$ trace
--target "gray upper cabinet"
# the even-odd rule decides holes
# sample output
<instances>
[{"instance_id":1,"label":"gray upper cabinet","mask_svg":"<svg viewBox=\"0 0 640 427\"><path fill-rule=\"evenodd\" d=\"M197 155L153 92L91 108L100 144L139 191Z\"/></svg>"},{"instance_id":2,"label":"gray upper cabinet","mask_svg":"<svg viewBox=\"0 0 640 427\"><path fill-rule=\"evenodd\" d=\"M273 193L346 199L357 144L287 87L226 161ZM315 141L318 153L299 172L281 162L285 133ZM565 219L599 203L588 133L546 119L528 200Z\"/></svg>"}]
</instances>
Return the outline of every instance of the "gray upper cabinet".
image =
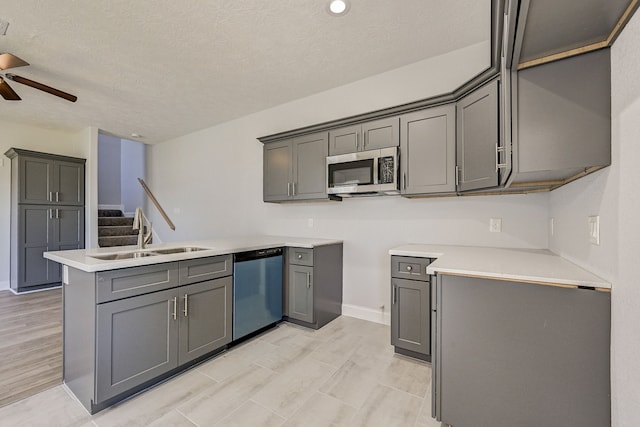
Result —
<instances>
[{"instance_id":1,"label":"gray upper cabinet","mask_svg":"<svg viewBox=\"0 0 640 427\"><path fill-rule=\"evenodd\" d=\"M48 159L44 157L21 156L19 168L19 203L42 204L84 205L84 163Z\"/></svg>"},{"instance_id":2,"label":"gray upper cabinet","mask_svg":"<svg viewBox=\"0 0 640 427\"><path fill-rule=\"evenodd\" d=\"M263 200L267 202L288 200L291 196L292 166L292 140L286 140L263 145Z\"/></svg>"},{"instance_id":3,"label":"gray upper cabinet","mask_svg":"<svg viewBox=\"0 0 640 427\"><path fill-rule=\"evenodd\" d=\"M329 155L337 155L397 146L399 145L399 122L398 117L391 117L340 128L329 131Z\"/></svg>"},{"instance_id":4,"label":"gray upper cabinet","mask_svg":"<svg viewBox=\"0 0 640 427\"><path fill-rule=\"evenodd\" d=\"M452 193L456 192L455 171L456 162L455 115L455 105L446 105L401 115L400 120L400 139L401 195L411 195L441 193Z\"/></svg>"},{"instance_id":5,"label":"gray upper cabinet","mask_svg":"<svg viewBox=\"0 0 640 427\"><path fill-rule=\"evenodd\" d=\"M298 200L321 199L327 198L326 159L328 152L327 132L324 132L300 137L293 139L293 160L292 164L293 168L292 195L293 199Z\"/></svg>"},{"instance_id":6,"label":"gray upper cabinet","mask_svg":"<svg viewBox=\"0 0 640 427\"><path fill-rule=\"evenodd\" d=\"M458 191L465 191L497 187L499 183L499 153L501 149L499 137L499 117L498 104L499 80L493 81L475 90L459 100L456 105L457 133L457 145Z\"/></svg>"},{"instance_id":7,"label":"gray upper cabinet","mask_svg":"<svg viewBox=\"0 0 640 427\"><path fill-rule=\"evenodd\" d=\"M11 223L11 263L10 282L12 290L19 292L34 290L58 285L61 280L61 270L59 264L43 259L43 252L61 250L79 249L84 247L84 160L69 157L12 148L4 154L11 159Z\"/></svg>"},{"instance_id":8,"label":"gray upper cabinet","mask_svg":"<svg viewBox=\"0 0 640 427\"><path fill-rule=\"evenodd\" d=\"M326 199L326 158L328 154L328 140L327 132L321 132L281 141L265 144L263 150L263 201L268 202L277 202L299 200Z\"/></svg>"}]
</instances>

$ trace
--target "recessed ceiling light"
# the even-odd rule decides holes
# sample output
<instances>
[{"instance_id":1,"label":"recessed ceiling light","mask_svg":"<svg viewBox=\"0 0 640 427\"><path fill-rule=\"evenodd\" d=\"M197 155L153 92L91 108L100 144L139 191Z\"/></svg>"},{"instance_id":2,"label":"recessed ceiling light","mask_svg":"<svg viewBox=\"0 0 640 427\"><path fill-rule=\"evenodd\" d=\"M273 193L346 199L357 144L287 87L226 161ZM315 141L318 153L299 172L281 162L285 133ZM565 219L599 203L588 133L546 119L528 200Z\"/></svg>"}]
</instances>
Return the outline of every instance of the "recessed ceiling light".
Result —
<instances>
[{"instance_id":1,"label":"recessed ceiling light","mask_svg":"<svg viewBox=\"0 0 640 427\"><path fill-rule=\"evenodd\" d=\"M328 10L331 15L336 16L340 16L344 15L348 12L350 8L350 4L348 0L331 0L328 4Z\"/></svg>"},{"instance_id":2,"label":"recessed ceiling light","mask_svg":"<svg viewBox=\"0 0 640 427\"><path fill-rule=\"evenodd\" d=\"M144 137L140 134L136 133L131 133L131 137L136 138L142 138Z\"/></svg>"}]
</instances>

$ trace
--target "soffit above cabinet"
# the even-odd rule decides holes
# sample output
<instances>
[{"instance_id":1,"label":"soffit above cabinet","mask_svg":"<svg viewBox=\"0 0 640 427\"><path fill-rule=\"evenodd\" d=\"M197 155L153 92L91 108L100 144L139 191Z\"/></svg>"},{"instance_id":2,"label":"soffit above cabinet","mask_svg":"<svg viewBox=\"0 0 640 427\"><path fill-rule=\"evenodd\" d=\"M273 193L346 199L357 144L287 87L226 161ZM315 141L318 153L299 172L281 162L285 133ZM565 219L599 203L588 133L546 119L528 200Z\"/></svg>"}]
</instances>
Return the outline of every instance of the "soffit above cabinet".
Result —
<instances>
[{"instance_id":1,"label":"soffit above cabinet","mask_svg":"<svg viewBox=\"0 0 640 427\"><path fill-rule=\"evenodd\" d=\"M520 23L525 19L524 29L519 54L515 54L520 69L568 56L610 46L638 7L639 0L523 0L519 2Z\"/></svg>"}]
</instances>

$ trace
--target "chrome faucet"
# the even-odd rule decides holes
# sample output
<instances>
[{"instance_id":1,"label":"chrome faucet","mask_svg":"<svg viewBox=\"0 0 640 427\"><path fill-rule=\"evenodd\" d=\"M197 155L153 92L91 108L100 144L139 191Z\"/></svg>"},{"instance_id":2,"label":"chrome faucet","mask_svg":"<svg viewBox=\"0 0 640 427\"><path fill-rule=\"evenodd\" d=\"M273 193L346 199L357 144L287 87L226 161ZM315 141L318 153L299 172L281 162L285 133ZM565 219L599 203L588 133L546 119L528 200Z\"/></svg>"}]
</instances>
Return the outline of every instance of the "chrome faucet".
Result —
<instances>
[{"instance_id":1,"label":"chrome faucet","mask_svg":"<svg viewBox=\"0 0 640 427\"><path fill-rule=\"evenodd\" d=\"M133 230L138 232L138 236L137 245L138 249L144 249L149 242L151 241L152 237L152 223L144 214L141 208L137 207L135 211L134 219L133 224ZM146 222L147 233L144 232Z\"/></svg>"}]
</instances>

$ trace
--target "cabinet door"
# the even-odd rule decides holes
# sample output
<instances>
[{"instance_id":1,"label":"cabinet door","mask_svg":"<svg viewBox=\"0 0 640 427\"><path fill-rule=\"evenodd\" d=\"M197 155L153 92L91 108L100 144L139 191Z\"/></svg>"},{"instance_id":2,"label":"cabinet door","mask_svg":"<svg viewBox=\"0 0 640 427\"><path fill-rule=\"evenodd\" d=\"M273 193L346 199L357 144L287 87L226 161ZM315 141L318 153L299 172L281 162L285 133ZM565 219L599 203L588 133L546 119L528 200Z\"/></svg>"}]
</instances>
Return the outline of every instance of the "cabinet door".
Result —
<instances>
[{"instance_id":1,"label":"cabinet door","mask_svg":"<svg viewBox=\"0 0 640 427\"><path fill-rule=\"evenodd\" d=\"M396 147L400 144L399 135L399 117L393 117L367 122L362 124L363 143L362 148L363 151L392 147Z\"/></svg>"},{"instance_id":2,"label":"cabinet door","mask_svg":"<svg viewBox=\"0 0 640 427\"><path fill-rule=\"evenodd\" d=\"M54 161L53 174L54 202L65 205L84 205L84 164L80 163L60 161Z\"/></svg>"},{"instance_id":3,"label":"cabinet door","mask_svg":"<svg viewBox=\"0 0 640 427\"><path fill-rule=\"evenodd\" d=\"M82 249L85 247L84 240L84 207L65 206L61 206L50 209L56 213L52 215L53 227L51 227L50 246L50 250L67 250ZM54 262L50 269L51 278L56 282L62 280L61 273L61 265Z\"/></svg>"},{"instance_id":4,"label":"cabinet door","mask_svg":"<svg viewBox=\"0 0 640 427\"><path fill-rule=\"evenodd\" d=\"M272 201L284 201L290 199L291 195L292 171L292 140L265 144L263 148L263 199L265 202Z\"/></svg>"},{"instance_id":5,"label":"cabinet door","mask_svg":"<svg viewBox=\"0 0 640 427\"><path fill-rule=\"evenodd\" d=\"M403 115L400 119L401 127L401 192L406 195L417 194L426 194L456 191L455 174L455 105L446 105Z\"/></svg>"},{"instance_id":6,"label":"cabinet door","mask_svg":"<svg viewBox=\"0 0 640 427\"><path fill-rule=\"evenodd\" d=\"M326 132L319 133L297 138L293 140L293 174L292 193L295 199L327 199L326 158L328 154L328 137Z\"/></svg>"},{"instance_id":7,"label":"cabinet door","mask_svg":"<svg viewBox=\"0 0 640 427\"><path fill-rule=\"evenodd\" d=\"M427 355L431 354L430 343L430 324L431 320L430 299L430 283L403 279L391 279L392 291L391 322L391 339L392 345L408 350Z\"/></svg>"},{"instance_id":8,"label":"cabinet door","mask_svg":"<svg viewBox=\"0 0 640 427\"><path fill-rule=\"evenodd\" d=\"M494 187L498 186L498 164L497 164L499 140L498 89L498 80L481 87L463 98L457 104L457 150L459 174L458 190L463 191Z\"/></svg>"},{"instance_id":9,"label":"cabinet door","mask_svg":"<svg viewBox=\"0 0 640 427\"><path fill-rule=\"evenodd\" d=\"M314 321L313 296L313 267L294 265L289 265L289 317L311 323Z\"/></svg>"},{"instance_id":10,"label":"cabinet door","mask_svg":"<svg viewBox=\"0 0 640 427\"><path fill-rule=\"evenodd\" d=\"M43 257L44 252L58 249L51 243L54 235L55 219L55 211L44 205L20 205L19 209L18 230L18 250L20 254L18 257L17 288L22 291L26 288L60 281L59 273L60 269L59 264L48 260Z\"/></svg>"},{"instance_id":11,"label":"cabinet door","mask_svg":"<svg viewBox=\"0 0 640 427\"><path fill-rule=\"evenodd\" d=\"M178 320L177 305L178 291L173 289L105 303L97 305L96 346L96 404L142 384L178 366Z\"/></svg>"},{"instance_id":12,"label":"cabinet door","mask_svg":"<svg viewBox=\"0 0 640 427\"><path fill-rule=\"evenodd\" d=\"M357 152L362 150L361 144L363 144L361 135L362 125L353 125L329 131L329 155L337 155Z\"/></svg>"},{"instance_id":13,"label":"cabinet door","mask_svg":"<svg viewBox=\"0 0 640 427\"><path fill-rule=\"evenodd\" d=\"M53 161L36 157L32 157L20 156L18 160L19 162L19 203L40 204L46 204L51 202L54 189L54 184L52 180L53 172Z\"/></svg>"},{"instance_id":14,"label":"cabinet door","mask_svg":"<svg viewBox=\"0 0 640 427\"><path fill-rule=\"evenodd\" d=\"M232 336L232 278L229 276L222 278L203 282L179 288L181 302L180 307L179 364L182 364L211 352L231 342Z\"/></svg>"}]
</instances>

